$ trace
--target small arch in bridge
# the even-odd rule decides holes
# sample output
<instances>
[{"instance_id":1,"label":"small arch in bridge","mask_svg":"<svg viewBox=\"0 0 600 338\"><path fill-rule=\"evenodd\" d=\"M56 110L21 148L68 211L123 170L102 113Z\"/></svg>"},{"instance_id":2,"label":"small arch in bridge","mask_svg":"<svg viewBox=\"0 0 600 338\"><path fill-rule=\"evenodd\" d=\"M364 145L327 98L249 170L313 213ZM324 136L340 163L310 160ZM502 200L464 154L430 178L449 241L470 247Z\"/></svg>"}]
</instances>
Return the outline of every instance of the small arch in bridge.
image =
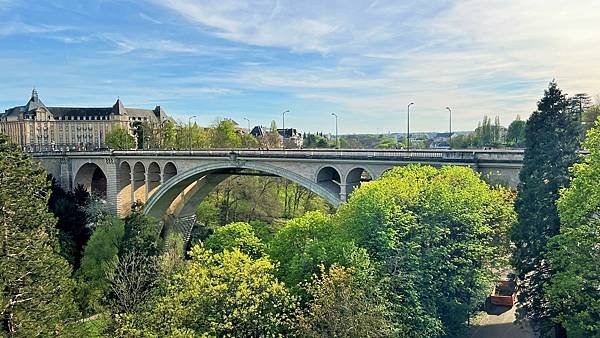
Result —
<instances>
[{"instance_id":1,"label":"small arch in bridge","mask_svg":"<svg viewBox=\"0 0 600 338\"><path fill-rule=\"evenodd\" d=\"M75 177L74 186L82 185L86 190L92 194L97 196L103 199L107 199L107 181L106 176L100 167L94 163L87 163L80 167Z\"/></svg>"},{"instance_id":2,"label":"small arch in bridge","mask_svg":"<svg viewBox=\"0 0 600 338\"><path fill-rule=\"evenodd\" d=\"M166 182L173 177L178 173L176 166L171 162L167 162L164 167L163 172L163 183Z\"/></svg>"},{"instance_id":3,"label":"small arch in bridge","mask_svg":"<svg viewBox=\"0 0 600 338\"><path fill-rule=\"evenodd\" d=\"M133 201L139 201L146 202L145 195L145 179L146 181L145 172L145 167L142 162L136 162L133 169Z\"/></svg>"},{"instance_id":4,"label":"small arch in bridge","mask_svg":"<svg viewBox=\"0 0 600 338\"><path fill-rule=\"evenodd\" d=\"M340 187L341 183L341 177L337 169L331 166L327 166L320 169L317 174L317 182L318 184L337 196L339 196L341 189Z\"/></svg>"},{"instance_id":5,"label":"small arch in bridge","mask_svg":"<svg viewBox=\"0 0 600 338\"><path fill-rule=\"evenodd\" d=\"M161 183L161 174L160 167L157 162L151 162L149 166L148 167L147 176L148 192L148 196L150 196Z\"/></svg>"},{"instance_id":6,"label":"small arch in bridge","mask_svg":"<svg viewBox=\"0 0 600 338\"><path fill-rule=\"evenodd\" d=\"M129 163L125 161L122 161L119 166L117 175L118 185L118 210L119 214L124 214L131 209L132 199L131 171L131 167Z\"/></svg>"},{"instance_id":7,"label":"small arch in bridge","mask_svg":"<svg viewBox=\"0 0 600 338\"><path fill-rule=\"evenodd\" d=\"M356 188L360 187L362 183L371 181L373 176L369 172L369 171L361 167L357 167L350 170L346 176L347 194L350 195Z\"/></svg>"}]
</instances>

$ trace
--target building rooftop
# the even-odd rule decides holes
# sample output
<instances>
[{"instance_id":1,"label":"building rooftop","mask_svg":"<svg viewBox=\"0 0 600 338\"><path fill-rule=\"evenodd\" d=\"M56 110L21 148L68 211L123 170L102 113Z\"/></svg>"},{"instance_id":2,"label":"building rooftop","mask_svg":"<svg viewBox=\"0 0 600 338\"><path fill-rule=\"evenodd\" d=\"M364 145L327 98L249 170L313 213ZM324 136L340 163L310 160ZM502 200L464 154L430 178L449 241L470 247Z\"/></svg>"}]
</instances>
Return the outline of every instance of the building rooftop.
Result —
<instances>
[{"instance_id":1,"label":"building rooftop","mask_svg":"<svg viewBox=\"0 0 600 338\"><path fill-rule=\"evenodd\" d=\"M166 112L158 105L153 109L126 108L119 98L112 107L49 107L43 104L39 98L37 90L33 89L31 98L26 105L14 107L6 110L4 114L0 114L0 117L15 116L28 113L32 115L39 109L45 109L56 118L60 118L64 116L74 116L78 117L95 116L122 115L126 115L133 118L147 118L163 120L167 118Z\"/></svg>"}]
</instances>

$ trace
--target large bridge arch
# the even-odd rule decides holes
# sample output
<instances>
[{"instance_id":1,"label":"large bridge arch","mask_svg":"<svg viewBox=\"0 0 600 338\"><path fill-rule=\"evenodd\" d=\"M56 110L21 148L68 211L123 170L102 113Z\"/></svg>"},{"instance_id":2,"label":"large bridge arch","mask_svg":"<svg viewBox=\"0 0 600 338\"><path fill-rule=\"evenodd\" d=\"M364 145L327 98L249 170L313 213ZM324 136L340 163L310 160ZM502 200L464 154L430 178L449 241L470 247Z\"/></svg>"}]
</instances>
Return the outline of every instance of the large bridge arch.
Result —
<instances>
[{"instance_id":1,"label":"large bridge arch","mask_svg":"<svg viewBox=\"0 0 600 338\"><path fill-rule=\"evenodd\" d=\"M195 183L202 185L197 189L197 193L188 200L188 205L179 208L180 214L174 216L188 216L184 213L194 209L190 204L198 203L219 183L228 176L219 173L219 171L227 169L246 169L258 171L282 177L294 182L317 194L336 207L341 203L340 197L329 190L325 187L310 179L284 168L265 163L257 162L232 163L231 161L222 161L198 166L176 175L160 186L147 202L144 210L145 214L161 219L165 217L167 211L175 199L191 185Z\"/></svg>"},{"instance_id":2,"label":"large bridge arch","mask_svg":"<svg viewBox=\"0 0 600 338\"><path fill-rule=\"evenodd\" d=\"M94 194L103 199L107 199L107 179L106 175L102 169L97 163L89 162L82 165L77 169L74 180L73 185L74 188L80 185L84 187L90 194Z\"/></svg>"}]
</instances>

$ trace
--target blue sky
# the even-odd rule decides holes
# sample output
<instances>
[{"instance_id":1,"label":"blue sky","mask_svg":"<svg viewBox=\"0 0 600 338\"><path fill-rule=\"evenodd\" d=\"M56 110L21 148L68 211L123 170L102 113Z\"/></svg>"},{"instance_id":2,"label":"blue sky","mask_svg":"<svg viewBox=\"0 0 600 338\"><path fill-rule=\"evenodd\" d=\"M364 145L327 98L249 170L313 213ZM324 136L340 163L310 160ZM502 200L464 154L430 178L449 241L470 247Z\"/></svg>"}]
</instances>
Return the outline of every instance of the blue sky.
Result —
<instances>
[{"instance_id":1,"label":"blue sky","mask_svg":"<svg viewBox=\"0 0 600 338\"><path fill-rule=\"evenodd\" d=\"M560 0L368 1L254 1L144 0L50 1L0 0L0 108L5 109L26 102L34 85L47 105L66 106L110 106L119 96L127 106L152 108L159 104L182 122L192 115L204 126L219 117L232 117L245 126L244 116L256 124L268 125L273 118L281 125L281 111L292 110L286 117L286 126L294 126L306 131L333 131L334 123L331 112L339 114L340 133L403 132L406 127L406 104L416 102L411 109L411 130L444 131L448 125L446 106L452 106L454 130L472 130L483 115L499 116L506 125L518 114L527 118L550 80L556 79L563 90L570 94L586 92L595 97L600 91L600 0L564 1Z\"/></svg>"}]
</instances>

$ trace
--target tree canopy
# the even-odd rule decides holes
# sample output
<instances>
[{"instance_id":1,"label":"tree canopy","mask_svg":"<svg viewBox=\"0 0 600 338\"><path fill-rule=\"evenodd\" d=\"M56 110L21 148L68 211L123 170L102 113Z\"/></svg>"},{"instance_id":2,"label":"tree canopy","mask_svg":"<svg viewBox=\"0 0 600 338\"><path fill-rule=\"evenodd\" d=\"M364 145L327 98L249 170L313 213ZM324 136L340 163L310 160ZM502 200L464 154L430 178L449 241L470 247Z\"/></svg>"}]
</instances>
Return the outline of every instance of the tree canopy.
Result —
<instances>
[{"instance_id":1,"label":"tree canopy","mask_svg":"<svg viewBox=\"0 0 600 338\"><path fill-rule=\"evenodd\" d=\"M112 149L121 150L126 150L135 148L136 144L135 138L129 132L126 128L117 126L107 133L105 137L105 142L108 147Z\"/></svg>"},{"instance_id":2,"label":"tree canopy","mask_svg":"<svg viewBox=\"0 0 600 338\"><path fill-rule=\"evenodd\" d=\"M265 255L265 246L255 234L251 225L244 222L235 222L222 227L217 228L215 232L209 237L205 243L205 248L206 248L215 252L221 252L225 250L230 250L237 249L253 258L258 258Z\"/></svg>"},{"instance_id":3,"label":"tree canopy","mask_svg":"<svg viewBox=\"0 0 600 338\"><path fill-rule=\"evenodd\" d=\"M519 115L509 126L507 130L506 139L507 144L511 146L518 147L523 147L525 140L525 128L526 122L522 120Z\"/></svg>"},{"instance_id":4,"label":"tree canopy","mask_svg":"<svg viewBox=\"0 0 600 338\"><path fill-rule=\"evenodd\" d=\"M204 335L221 337L230 336L234 337L247 336L255 337L266 336L279 336L291 332L293 326L292 315L295 310L295 301L284 286L273 275L276 266L266 257L254 259L237 249L214 253L198 245L193 247L190 253L191 259L181 273L174 275L164 295L160 297L136 320L130 320L127 324L122 326L119 333L123 335L180 336L200 336Z\"/></svg>"},{"instance_id":5,"label":"tree canopy","mask_svg":"<svg viewBox=\"0 0 600 338\"><path fill-rule=\"evenodd\" d=\"M492 267L505 267L508 243L507 230L515 220L511 193L502 189L492 189L470 169L458 167L445 167L438 169L427 166L412 165L405 167L398 167L384 174L382 178L361 187L354 192L347 204L343 205L336 216L343 228L348 229L357 245L366 248L372 258L382 266L382 273L390 277L391 300L394 307L395 316L406 334L425 336L456 335L464 334L467 320L471 314L487 296L493 278Z\"/></svg>"},{"instance_id":6,"label":"tree canopy","mask_svg":"<svg viewBox=\"0 0 600 338\"><path fill-rule=\"evenodd\" d=\"M320 265L330 266L334 264L347 267L353 267L360 270L369 266L369 258L365 251L358 248L349 240L340 227L330 216L319 212L308 212L302 216L291 220L281 229L275 235L270 241L268 251L271 258L279 263L278 277L288 285L295 286L302 282L310 280L313 274L318 273Z\"/></svg>"}]
</instances>

